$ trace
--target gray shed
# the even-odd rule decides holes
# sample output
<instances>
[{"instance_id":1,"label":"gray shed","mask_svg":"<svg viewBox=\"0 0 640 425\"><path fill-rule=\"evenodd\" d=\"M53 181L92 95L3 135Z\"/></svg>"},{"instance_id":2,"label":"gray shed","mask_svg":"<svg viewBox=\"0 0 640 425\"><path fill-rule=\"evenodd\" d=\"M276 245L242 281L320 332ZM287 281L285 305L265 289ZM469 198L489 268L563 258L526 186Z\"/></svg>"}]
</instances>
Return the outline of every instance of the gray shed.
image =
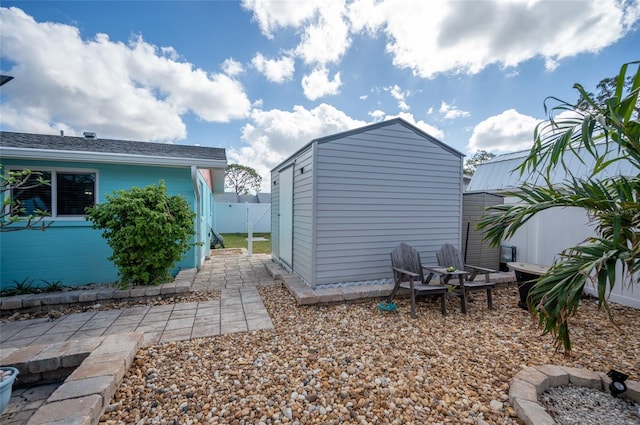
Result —
<instances>
[{"instance_id":1,"label":"gray shed","mask_svg":"<svg viewBox=\"0 0 640 425\"><path fill-rule=\"evenodd\" d=\"M486 214L486 208L497 205L502 204L504 201L502 196L485 192L468 192L463 194L462 248L462 252L464 259L467 264L498 270L500 266L500 246L491 247L488 241L484 241L485 231L477 230L475 227L481 217Z\"/></svg>"},{"instance_id":2,"label":"gray shed","mask_svg":"<svg viewBox=\"0 0 640 425\"><path fill-rule=\"evenodd\" d=\"M285 268L299 276L311 287L374 283L391 280L390 251L400 242L407 242L419 251L425 264L436 264L435 252L446 242L460 247L463 181L462 176L463 154L401 119L397 118L353 130L313 140L272 170L272 257Z\"/></svg>"}]
</instances>

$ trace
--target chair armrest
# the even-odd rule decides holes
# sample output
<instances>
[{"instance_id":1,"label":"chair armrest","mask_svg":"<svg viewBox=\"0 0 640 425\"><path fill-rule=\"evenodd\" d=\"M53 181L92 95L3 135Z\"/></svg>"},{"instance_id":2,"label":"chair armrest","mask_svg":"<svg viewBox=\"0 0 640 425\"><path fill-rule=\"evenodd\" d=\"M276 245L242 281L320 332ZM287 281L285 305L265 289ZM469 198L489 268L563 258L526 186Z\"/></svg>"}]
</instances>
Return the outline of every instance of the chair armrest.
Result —
<instances>
[{"instance_id":1,"label":"chair armrest","mask_svg":"<svg viewBox=\"0 0 640 425\"><path fill-rule=\"evenodd\" d=\"M490 282L490 273L496 273L496 271L492 269L485 268L477 266L470 265L466 265L464 266L470 270L471 270L471 274L468 277L468 281L474 281L475 277L479 274L483 274L485 277L485 282L488 283Z\"/></svg>"},{"instance_id":2,"label":"chair armrest","mask_svg":"<svg viewBox=\"0 0 640 425\"><path fill-rule=\"evenodd\" d=\"M401 274L416 278L421 276L419 274L415 273L402 269L396 267L392 267L392 271L393 270Z\"/></svg>"},{"instance_id":3,"label":"chair armrest","mask_svg":"<svg viewBox=\"0 0 640 425\"><path fill-rule=\"evenodd\" d=\"M494 273L498 272L496 270L482 267L465 264L465 267L468 268L476 270L479 272L490 273Z\"/></svg>"},{"instance_id":4,"label":"chair armrest","mask_svg":"<svg viewBox=\"0 0 640 425\"><path fill-rule=\"evenodd\" d=\"M445 267L438 265L421 265L422 269L430 272L437 273L437 270L434 269L442 269L446 270L446 267Z\"/></svg>"}]
</instances>

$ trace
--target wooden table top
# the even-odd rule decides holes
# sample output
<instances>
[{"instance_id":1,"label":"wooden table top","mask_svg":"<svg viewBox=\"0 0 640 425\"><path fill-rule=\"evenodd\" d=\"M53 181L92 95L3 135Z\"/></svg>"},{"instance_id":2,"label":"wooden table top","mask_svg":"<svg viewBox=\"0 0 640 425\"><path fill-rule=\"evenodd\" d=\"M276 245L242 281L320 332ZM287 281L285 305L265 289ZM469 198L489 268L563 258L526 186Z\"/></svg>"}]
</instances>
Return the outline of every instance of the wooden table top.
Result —
<instances>
[{"instance_id":1,"label":"wooden table top","mask_svg":"<svg viewBox=\"0 0 640 425\"><path fill-rule=\"evenodd\" d=\"M423 266L424 269L437 274L454 276L457 275L466 275L470 274L469 272L462 270L447 271L447 267L435 266Z\"/></svg>"},{"instance_id":2,"label":"wooden table top","mask_svg":"<svg viewBox=\"0 0 640 425\"><path fill-rule=\"evenodd\" d=\"M518 271L535 275L543 275L549 270L550 266L536 264L517 262L509 262L505 264L512 270Z\"/></svg>"}]
</instances>

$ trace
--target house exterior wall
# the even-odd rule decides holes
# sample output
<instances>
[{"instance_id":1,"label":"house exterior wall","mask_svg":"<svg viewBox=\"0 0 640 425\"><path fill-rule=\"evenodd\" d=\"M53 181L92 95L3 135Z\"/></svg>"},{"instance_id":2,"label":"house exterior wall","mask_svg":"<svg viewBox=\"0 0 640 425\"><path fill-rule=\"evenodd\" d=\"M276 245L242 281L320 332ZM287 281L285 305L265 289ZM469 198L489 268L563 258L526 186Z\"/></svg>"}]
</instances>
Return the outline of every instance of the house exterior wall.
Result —
<instances>
[{"instance_id":1,"label":"house exterior wall","mask_svg":"<svg viewBox=\"0 0 640 425\"><path fill-rule=\"evenodd\" d=\"M388 279L392 277L389 254L398 243L407 242L420 252L424 263L436 264L435 252L446 242L459 247L462 203L462 157L435 140L431 140L401 124L397 123L318 144L315 174L317 181L315 188L316 197L315 256L315 285Z\"/></svg>"},{"instance_id":2,"label":"house exterior wall","mask_svg":"<svg viewBox=\"0 0 640 425\"><path fill-rule=\"evenodd\" d=\"M210 191L213 192L214 182L213 183L213 178L211 170L205 169L199 169L198 171L200 175L200 177L206 184L209 188Z\"/></svg>"},{"instance_id":3,"label":"house exterior wall","mask_svg":"<svg viewBox=\"0 0 640 425\"><path fill-rule=\"evenodd\" d=\"M491 247L488 241L484 241L485 231L479 230L475 227L481 217L486 214L485 208L496 205L503 204L503 198L504 197L484 192L478 193L463 193L463 200L462 242L461 244L463 257L467 264L498 270L500 265L500 246Z\"/></svg>"},{"instance_id":4,"label":"house exterior wall","mask_svg":"<svg viewBox=\"0 0 640 425\"><path fill-rule=\"evenodd\" d=\"M111 250L101 235L101 231L92 229L90 222L77 218L57 218L46 231L24 231L0 233L0 283L3 288L13 286L14 282L29 279L52 281L60 280L63 285L83 285L89 283L109 283L117 280L117 268L107 259L111 254ZM39 161L4 159L1 164L6 168L22 167L34 170L54 169L83 170L93 170L97 172L97 202L105 202L107 194L120 189L127 189L134 186L143 187L164 180L170 195L180 195L185 197L194 211L196 204L192 178L189 168L179 168L121 165L93 163ZM196 250L192 248L176 266L175 273L180 269L197 267ZM202 186L207 187L206 182L199 180ZM200 208L206 209L206 201Z\"/></svg>"}]
</instances>

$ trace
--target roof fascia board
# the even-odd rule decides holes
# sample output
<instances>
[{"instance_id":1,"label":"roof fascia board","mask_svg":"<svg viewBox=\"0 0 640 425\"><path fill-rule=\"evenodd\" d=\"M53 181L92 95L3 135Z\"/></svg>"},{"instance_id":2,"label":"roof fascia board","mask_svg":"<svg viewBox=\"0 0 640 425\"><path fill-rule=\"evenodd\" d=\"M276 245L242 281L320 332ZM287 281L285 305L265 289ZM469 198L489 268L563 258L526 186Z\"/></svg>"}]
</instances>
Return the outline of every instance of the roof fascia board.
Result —
<instances>
[{"instance_id":1,"label":"roof fascia board","mask_svg":"<svg viewBox=\"0 0 640 425\"><path fill-rule=\"evenodd\" d=\"M32 159L41 160L58 160L126 164L166 166L180 167L193 165L202 168L226 168L228 162L221 160L212 160L192 158L161 157L129 154L85 152L79 151L68 151L6 147L0 147L0 158Z\"/></svg>"}]
</instances>

